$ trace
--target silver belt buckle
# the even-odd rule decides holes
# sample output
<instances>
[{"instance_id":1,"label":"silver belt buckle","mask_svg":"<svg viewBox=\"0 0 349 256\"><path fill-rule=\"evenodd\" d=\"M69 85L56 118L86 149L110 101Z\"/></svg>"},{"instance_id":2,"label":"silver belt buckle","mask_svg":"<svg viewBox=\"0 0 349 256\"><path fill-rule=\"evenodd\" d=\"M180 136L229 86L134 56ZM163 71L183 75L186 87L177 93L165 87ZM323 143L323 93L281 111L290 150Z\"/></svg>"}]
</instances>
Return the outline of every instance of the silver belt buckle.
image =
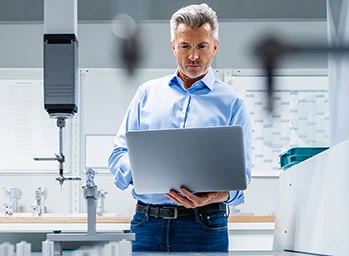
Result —
<instances>
[{"instance_id":1,"label":"silver belt buckle","mask_svg":"<svg viewBox=\"0 0 349 256\"><path fill-rule=\"evenodd\" d=\"M163 219L177 219L178 217L178 211L177 207L165 206L164 205L163 209L173 209L173 214L174 212L173 216L169 217L165 217L164 215Z\"/></svg>"}]
</instances>

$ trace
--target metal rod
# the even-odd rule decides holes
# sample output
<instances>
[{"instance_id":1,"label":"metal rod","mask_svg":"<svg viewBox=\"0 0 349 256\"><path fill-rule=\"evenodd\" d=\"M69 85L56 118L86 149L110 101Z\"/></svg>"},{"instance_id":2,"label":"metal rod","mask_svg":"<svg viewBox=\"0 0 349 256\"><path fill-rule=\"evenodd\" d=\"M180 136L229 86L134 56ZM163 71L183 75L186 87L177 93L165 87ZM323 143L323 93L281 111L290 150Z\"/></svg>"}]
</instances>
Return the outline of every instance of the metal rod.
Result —
<instances>
[{"instance_id":1,"label":"metal rod","mask_svg":"<svg viewBox=\"0 0 349 256\"><path fill-rule=\"evenodd\" d=\"M57 121L57 125L59 126L59 154L63 159L62 158L60 162L59 160L59 174L62 178L63 176L63 165L64 159L63 148L63 128L65 125L65 119L61 118L60 117Z\"/></svg>"},{"instance_id":2,"label":"metal rod","mask_svg":"<svg viewBox=\"0 0 349 256\"><path fill-rule=\"evenodd\" d=\"M63 155L63 127L59 127L59 154L62 155Z\"/></svg>"},{"instance_id":3,"label":"metal rod","mask_svg":"<svg viewBox=\"0 0 349 256\"><path fill-rule=\"evenodd\" d=\"M96 233L96 198L90 197L88 198L87 199L88 207L88 211L87 215L88 219L87 221L88 223L88 227L87 234L90 235L95 235Z\"/></svg>"},{"instance_id":4,"label":"metal rod","mask_svg":"<svg viewBox=\"0 0 349 256\"><path fill-rule=\"evenodd\" d=\"M34 160L37 161L56 161L57 159L58 158L48 157L34 157Z\"/></svg>"}]
</instances>

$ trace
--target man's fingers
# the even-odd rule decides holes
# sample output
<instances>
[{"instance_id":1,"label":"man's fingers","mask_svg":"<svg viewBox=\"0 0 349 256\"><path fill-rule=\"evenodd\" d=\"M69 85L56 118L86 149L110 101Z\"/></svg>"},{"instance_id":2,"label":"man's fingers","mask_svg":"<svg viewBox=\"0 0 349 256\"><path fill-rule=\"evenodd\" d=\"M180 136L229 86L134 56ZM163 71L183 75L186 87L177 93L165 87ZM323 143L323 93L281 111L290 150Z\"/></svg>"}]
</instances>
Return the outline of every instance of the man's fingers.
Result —
<instances>
[{"instance_id":1,"label":"man's fingers","mask_svg":"<svg viewBox=\"0 0 349 256\"><path fill-rule=\"evenodd\" d=\"M206 204L219 195L219 192L211 192L194 194L191 192L183 188L181 188L180 191L184 195L190 200L194 202L197 206L201 206L202 204Z\"/></svg>"},{"instance_id":2,"label":"man's fingers","mask_svg":"<svg viewBox=\"0 0 349 256\"><path fill-rule=\"evenodd\" d=\"M175 191L171 190L170 192L166 194L170 199L176 203L184 206L188 208L191 208L190 203L190 201Z\"/></svg>"},{"instance_id":3,"label":"man's fingers","mask_svg":"<svg viewBox=\"0 0 349 256\"><path fill-rule=\"evenodd\" d=\"M178 204L181 204L176 198L169 193L164 194L173 201Z\"/></svg>"},{"instance_id":4,"label":"man's fingers","mask_svg":"<svg viewBox=\"0 0 349 256\"><path fill-rule=\"evenodd\" d=\"M192 208L202 206L209 204L213 202L218 202L217 197L219 197L221 193L222 192L211 192L196 194L194 194L190 191L184 188L179 188L179 192L172 190L168 193L164 194L168 197L173 201L178 204L185 206L187 208Z\"/></svg>"},{"instance_id":5,"label":"man's fingers","mask_svg":"<svg viewBox=\"0 0 349 256\"><path fill-rule=\"evenodd\" d=\"M180 195L178 192L171 190L169 193L165 194L167 196L173 201L178 204L182 205L187 208L191 208L195 207L195 204L189 199L184 196Z\"/></svg>"},{"instance_id":6,"label":"man's fingers","mask_svg":"<svg viewBox=\"0 0 349 256\"><path fill-rule=\"evenodd\" d=\"M186 189L185 188L181 188L179 189L181 193L189 199L193 201L197 200L199 197L194 194Z\"/></svg>"}]
</instances>

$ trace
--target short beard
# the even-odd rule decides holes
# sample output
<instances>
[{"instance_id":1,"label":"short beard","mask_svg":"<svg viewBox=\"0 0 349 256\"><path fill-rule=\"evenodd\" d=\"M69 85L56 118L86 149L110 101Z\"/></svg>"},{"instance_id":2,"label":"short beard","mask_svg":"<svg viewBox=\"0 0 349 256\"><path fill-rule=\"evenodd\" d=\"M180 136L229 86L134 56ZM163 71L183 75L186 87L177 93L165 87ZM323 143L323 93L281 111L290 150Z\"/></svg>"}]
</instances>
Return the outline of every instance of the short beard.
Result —
<instances>
[{"instance_id":1,"label":"short beard","mask_svg":"<svg viewBox=\"0 0 349 256\"><path fill-rule=\"evenodd\" d=\"M209 64L206 69L201 72L200 74L193 76L184 71L178 63L177 62L180 71L186 76L191 79L194 79L199 77L207 73L208 70L210 66Z\"/></svg>"}]
</instances>

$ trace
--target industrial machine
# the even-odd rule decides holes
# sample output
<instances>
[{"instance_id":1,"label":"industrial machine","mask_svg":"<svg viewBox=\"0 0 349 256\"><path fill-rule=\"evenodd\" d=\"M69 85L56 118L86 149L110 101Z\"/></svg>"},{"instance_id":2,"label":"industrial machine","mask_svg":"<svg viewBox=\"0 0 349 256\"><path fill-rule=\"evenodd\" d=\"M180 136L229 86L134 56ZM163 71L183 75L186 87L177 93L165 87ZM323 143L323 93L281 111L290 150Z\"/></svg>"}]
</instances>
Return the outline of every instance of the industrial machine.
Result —
<instances>
[{"instance_id":1,"label":"industrial machine","mask_svg":"<svg viewBox=\"0 0 349 256\"><path fill-rule=\"evenodd\" d=\"M64 168L65 156L63 150L63 129L66 125L66 120L72 118L78 111L78 48L77 25L77 0L52 0L45 1L44 18L44 106L50 117L57 120L57 126L59 129L59 153L55 154L55 157L36 157L35 160L40 161L58 161L59 165L59 175L56 179L61 186L68 180L81 180L80 177L68 176L64 175ZM84 197L87 201L87 233L66 233L58 230L47 235L47 241L53 241L54 255L62 255L62 250L66 248L76 249L81 245L87 244L89 245L105 243L112 241L131 241L135 239L135 234L125 232L111 233L96 233L96 200L104 196L99 193L96 185L94 182L95 172L91 169L86 170L86 185L83 187L84 191ZM129 40L133 44L135 38L131 32L130 37L124 37L126 48ZM137 57L133 55L132 62L128 67L132 70L137 61ZM61 13L65 13L64 21L60 18Z\"/></svg>"},{"instance_id":2,"label":"industrial machine","mask_svg":"<svg viewBox=\"0 0 349 256\"><path fill-rule=\"evenodd\" d=\"M65 159L63 143L63 130L66 125L66 120L73 117L78 111L78 49L77 28L77 1L45 1L44 20L45 22L44 31L44 107L50 117L57 120L56 123L59 130L59 153L55 153L55 157L37 157L33 160L40 161L58 161L59 165L59 175L56 179L62 186L65 180L80 180L80 177L64 176L64 165ZM67 14L63 23L57 9Z\"/></svg>"}]
</instances>

